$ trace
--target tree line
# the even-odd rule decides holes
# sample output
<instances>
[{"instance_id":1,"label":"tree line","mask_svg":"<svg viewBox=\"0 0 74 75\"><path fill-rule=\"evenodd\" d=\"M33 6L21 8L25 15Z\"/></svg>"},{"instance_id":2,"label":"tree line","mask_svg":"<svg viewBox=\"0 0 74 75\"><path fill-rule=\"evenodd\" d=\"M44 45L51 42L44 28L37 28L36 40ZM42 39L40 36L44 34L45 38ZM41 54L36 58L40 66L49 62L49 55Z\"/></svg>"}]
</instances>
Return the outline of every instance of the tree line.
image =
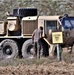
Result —
<instances>
[{"instance_id":1,"label":"tree line","mask_svg":"<svg viewBox=\"0 0 74 75\"><path fill-rule=\"evenodd\" d=\"M13 12L13 9L16 8L23 8L30 7L34 7L38 9L38 14L41 15L62 15L66 13L73 16L74 14L74 1L72 0L0 0L0 20L2 20L6 19L6 17L5 13L8 11Z\"/></svg>"}]
</instances>

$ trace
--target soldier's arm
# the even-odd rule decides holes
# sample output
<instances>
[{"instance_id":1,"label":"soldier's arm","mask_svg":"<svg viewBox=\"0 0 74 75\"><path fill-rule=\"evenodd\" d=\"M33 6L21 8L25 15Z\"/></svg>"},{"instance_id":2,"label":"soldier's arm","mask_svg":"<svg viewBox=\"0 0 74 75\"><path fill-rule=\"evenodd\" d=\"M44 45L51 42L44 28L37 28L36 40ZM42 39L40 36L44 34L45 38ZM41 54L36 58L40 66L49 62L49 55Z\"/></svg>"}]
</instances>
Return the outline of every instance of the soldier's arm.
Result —
<instances>
[{"instance_id":1,"label":"soldier's arm","mask_svg":"<svg viewBox=\"0 0 74 75\"><path fill-rule=\"evenodd\" d=\"M34 35L35 33L33 31L32 36L32 40L34 40Z\"/></svg>"},{"instance_id":2,"label":"soldier's arm","mask_svg":"<svg viewBox=\"0 0 74 75\"><path fill-rule=\"evenodd\" d=\"M42 36L43 32L41 30L40 34L40 38L42 38Z\"/></svg>"}]
</instances>

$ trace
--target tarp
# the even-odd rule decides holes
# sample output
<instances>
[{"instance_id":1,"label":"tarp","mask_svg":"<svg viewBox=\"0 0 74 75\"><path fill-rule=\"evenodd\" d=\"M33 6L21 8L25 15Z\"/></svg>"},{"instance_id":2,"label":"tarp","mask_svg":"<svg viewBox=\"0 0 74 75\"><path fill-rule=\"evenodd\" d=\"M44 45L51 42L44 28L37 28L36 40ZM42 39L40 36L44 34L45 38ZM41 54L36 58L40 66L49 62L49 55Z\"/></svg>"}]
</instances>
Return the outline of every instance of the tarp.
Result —
<instances>
[{"instance_id":1,"label":"tarp","mask_svg":"<svg viewBox=\"0 0 74 75\"><path fill-rule=\"evenodd\" d=\"M67 29L73 29L74 27L74 17L64 17L61 21L64 28Z\"/></svg>"}]
</instances>

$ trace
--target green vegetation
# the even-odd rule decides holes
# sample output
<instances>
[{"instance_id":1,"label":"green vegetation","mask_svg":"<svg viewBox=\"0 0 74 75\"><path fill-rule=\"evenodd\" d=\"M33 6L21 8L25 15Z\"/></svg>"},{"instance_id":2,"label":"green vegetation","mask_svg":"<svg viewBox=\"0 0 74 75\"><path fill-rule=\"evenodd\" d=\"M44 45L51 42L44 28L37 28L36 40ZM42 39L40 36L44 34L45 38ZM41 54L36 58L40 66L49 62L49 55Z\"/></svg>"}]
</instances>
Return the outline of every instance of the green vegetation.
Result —
<instances>
[{"instance_id":1,"label":"green vegetation","mask_svg":"<svg viewBox=\"0 0 74 75\"><path fill-rule=\"evenodd\" d=\"M0 20L2 20L6 19L6 17L5 13L8 11L12 12L14 8L19 8L23 7L21 8L28 7L36 7L38 10L38 14L41 15L62 15L60 14L64 15L62 14L67 13L70 15L74 15L74 9L73 11L74 5L74 1L72 0L0 0Z\"/></svg>"}]
</instances>

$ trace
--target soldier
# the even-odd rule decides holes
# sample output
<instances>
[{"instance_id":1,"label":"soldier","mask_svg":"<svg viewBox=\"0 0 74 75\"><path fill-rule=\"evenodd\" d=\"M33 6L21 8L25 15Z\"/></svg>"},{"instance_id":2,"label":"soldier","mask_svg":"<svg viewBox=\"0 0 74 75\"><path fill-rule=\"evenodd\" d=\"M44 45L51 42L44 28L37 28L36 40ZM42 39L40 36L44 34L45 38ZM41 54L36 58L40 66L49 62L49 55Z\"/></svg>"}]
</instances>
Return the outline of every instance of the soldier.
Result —
<instances>
[{"instance_id":1,"label":"soldier","mask_svg":"<svg viewBox=\"0 0 74 75\"><path fill-rule=\"evenodd\" d=\"M34 43L34 47L35 53L36 58L40 58L41 51L41 47L42 43L41 45L41 40L43 32L43 27L41 25L39 29L35 29L32 35L32 39Z\"/></svg>"}]
</instances>

